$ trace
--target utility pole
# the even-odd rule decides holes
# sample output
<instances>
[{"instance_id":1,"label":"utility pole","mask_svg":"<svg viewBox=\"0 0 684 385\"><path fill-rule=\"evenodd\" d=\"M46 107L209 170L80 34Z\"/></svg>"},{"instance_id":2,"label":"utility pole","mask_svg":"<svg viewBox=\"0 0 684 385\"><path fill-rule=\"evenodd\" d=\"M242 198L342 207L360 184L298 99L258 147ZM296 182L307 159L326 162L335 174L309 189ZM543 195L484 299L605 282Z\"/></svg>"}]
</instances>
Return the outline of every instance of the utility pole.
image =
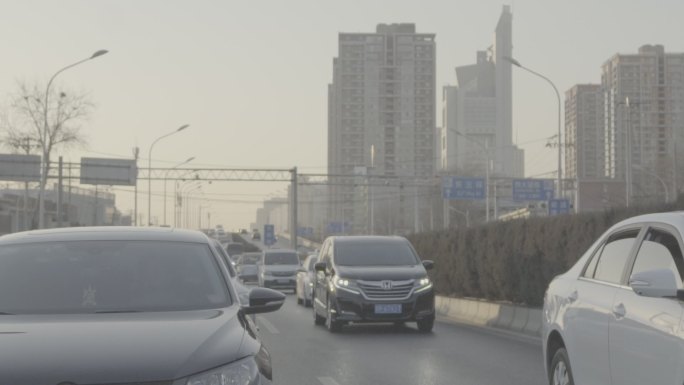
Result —
<instances>
[{"instance_id":1,"label":"utility pole","mask_svg":"<svg viewBox=\"0 0 684 385\"><path fill-rule=\"evenodd\" d=\"M59 155L58 162L58 188L57 211L57 219L58 227L61 228L63 224L63 218L62 220L63 214L63 157Z\"/></svg>"},{"instance_id":2,"label":"utility pole","mask_svg":"<svg viewBox=\"0 0 684 385\"><path fill-rule=\"evenodd\" d=\"M298 229L297 222L298 224L297 213L298 209L297 206L298 202L297 193L297 167L294 167L291 171L291 184L290 221L290 231L291 245L292 249L297 250L298 242Z\"/></svg>"},{"instance_id":3,"label":"utility pole","mask_svg":"<svg viewBox=\"0 0 684 385\"><path fill-rule=\"evenodd\" d=\"M136 173L134 189L134 207L133 226L137 226L138 224L138 174L137 165L139 157L139 146L138 148L137 146L133 148L133 152L135 163L136 169Z\"/></svg>"}]
</instances>

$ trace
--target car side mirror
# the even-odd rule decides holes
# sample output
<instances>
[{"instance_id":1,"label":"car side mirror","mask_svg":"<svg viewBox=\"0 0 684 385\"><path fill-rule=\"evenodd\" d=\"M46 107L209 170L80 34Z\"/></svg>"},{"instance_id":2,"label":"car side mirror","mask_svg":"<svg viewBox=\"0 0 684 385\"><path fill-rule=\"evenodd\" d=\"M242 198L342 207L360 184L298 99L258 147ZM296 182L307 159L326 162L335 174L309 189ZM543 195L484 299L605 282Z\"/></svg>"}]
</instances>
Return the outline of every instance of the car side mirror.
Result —
<instances>
[{"instance_id":1,"label":"car side mirror","mask_svg":"<svg viewBox=\"0 0 684 385\"><path fill-rule=\"evenodd\" d=\"M629 285L635 293L641 296L658 298L665 297L678 297L677 278L672 270L668 269L654 269L633 274L629 280Z\"/></svg>"},{"instance_id":2,"label":"car side mirror","mask_svg":"<svg viewBox=\"0 0 684 385\"><path fill-rule=\"evenodd\" d=\"M323 262L317 262L314 266L315 271L325 271L327 267L327 263Z\"/></svg>"},{"instance_id":3,"label":"car side mirror","mask_svg":"<svg viewBox=\"0 0 684 385\"><path fill-rule=\"evenodd\" d=\"M280 309L284 303L286 296L282 293L271 289L256 287L249 291L249 305L241 307L245 314L256 314L272 312Z\"/></svg>"},{"instance_id":4,"label":"car side mirror","mask_svg":"<svg viewBox=\"0 0 684 385\"><path fill-rule=\"evenodd\" d=\"M422 263L423 267L427 270L429 270L433 269L434 265L434 262L431 260L423 260Z\"/></svg>"}]
</instances>

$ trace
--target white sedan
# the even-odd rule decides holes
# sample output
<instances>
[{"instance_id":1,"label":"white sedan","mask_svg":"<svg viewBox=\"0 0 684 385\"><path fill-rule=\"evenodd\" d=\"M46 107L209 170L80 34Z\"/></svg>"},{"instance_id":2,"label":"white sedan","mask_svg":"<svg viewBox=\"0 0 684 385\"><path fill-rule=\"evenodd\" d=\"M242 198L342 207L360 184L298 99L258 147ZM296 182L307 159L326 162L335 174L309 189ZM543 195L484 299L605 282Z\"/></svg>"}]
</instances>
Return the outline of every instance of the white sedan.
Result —
<instances>
[{"instance_id":1,"label":"white sedan","mask_svg":"<svg viewBox=\"0 0 684 385\"><path fill-rule=\"evenodd\" d=\"M569 271L555 278L550 284L545 296L543 314L543 351L549 383L555 385L588 384L597 385L682 385L684 380L684 334L682 277L684 277L683 237L684 231L684 212L642 215L618 223L601 236Z\"/></svg>"}]
</instances>

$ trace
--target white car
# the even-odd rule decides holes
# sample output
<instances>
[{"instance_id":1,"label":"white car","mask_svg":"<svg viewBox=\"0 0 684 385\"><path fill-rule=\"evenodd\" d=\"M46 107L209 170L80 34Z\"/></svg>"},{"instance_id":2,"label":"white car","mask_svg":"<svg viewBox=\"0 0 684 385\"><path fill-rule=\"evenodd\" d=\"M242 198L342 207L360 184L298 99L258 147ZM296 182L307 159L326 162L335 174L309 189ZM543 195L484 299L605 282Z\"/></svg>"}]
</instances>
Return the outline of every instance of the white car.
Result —
<instances>
[{"instance_id":1,"label":"white car","mask_svg":"<svg viewBox=\"0 0 684 385\"><path fill-rule=\"evenodd\" d=\"M318 259L318 254L310 254L305 260L301 267L298 269L296 279L296 295L298 304L302 304L306 307L311 306L313 287L313 282L315 274L314 266Z\"/></svg>"},{"instance_id":2,"label":"white car","mask_svg":"<svg viewBox=\"0 0 684 385\"><path fill-rule=\"evenodd\" d=\"M550 385L586 384L599 385L671 385L684 383L684 334L682 277L684 272L683 242L684 228L684 211L640 216L620 222L602 235L569 271L555 278L550 284L544 299L542 338L545 366Z\"/></svg>"}]
</instances>

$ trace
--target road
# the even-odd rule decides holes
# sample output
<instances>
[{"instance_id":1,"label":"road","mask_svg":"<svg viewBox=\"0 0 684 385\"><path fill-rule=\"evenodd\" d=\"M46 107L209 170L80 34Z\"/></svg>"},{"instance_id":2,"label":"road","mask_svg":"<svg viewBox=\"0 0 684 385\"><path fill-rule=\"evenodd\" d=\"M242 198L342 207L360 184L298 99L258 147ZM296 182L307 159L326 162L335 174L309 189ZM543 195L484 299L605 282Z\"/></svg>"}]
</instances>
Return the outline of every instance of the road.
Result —
<instances>
[{"instance_id":1,"label":"road","mask_svg":"<svg viewBox=\"0 0 684 385\"><path fill-rule=\"evenodd\" d=\"M287 301L279 311L257 316L262 338L272 355L275 385L484 385L499 384L542 385L546 383L543 372L540 342L532 338L494 330L452 323L439 317L432 334L419 333L413 323L399 328L389 324L370 324L350 325L338 334L331 334L323 326L314 326L312 310L297 304L294 294L288 294ZM287 247L287 242L279 242L278 247Z\"/></svg>"},{"instance_id":2,"label":"road","mask_svg":"<svg viewBox=\"0 0 684 385\"><path fill-rule=\"evenodd\" d=\"M287 301L278 312L257 316L263 340L272 354L276 384L281 385L439 385L482 385L501 384L540 385L545 384L541 359L541 344L529 338L490 330L438 321L432 334L419 333L412 323L400 328L389 324L366 324L347 326L338 334L331 334L323 327L314 325L311 309L297 305L294 295L288 295Z\"/></svg>"}]
</instances>

